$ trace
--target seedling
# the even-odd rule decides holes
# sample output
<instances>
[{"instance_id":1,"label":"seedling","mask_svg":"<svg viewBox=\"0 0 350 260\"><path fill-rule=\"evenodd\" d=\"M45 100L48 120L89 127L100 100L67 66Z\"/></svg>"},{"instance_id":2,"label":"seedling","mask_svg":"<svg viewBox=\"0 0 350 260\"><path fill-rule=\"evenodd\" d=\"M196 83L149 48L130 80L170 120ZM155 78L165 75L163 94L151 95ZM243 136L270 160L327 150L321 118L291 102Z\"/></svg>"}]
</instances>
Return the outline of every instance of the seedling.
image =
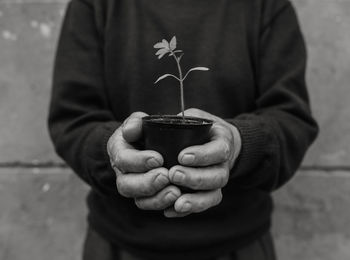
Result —
<instances>
[{"instance_id":1,"label":"seedling","mask_svg":"<svg viewBox=\"0 0 350 260\"><path fill-rule=\"evenodd\" d=\"M185 80L192 71L208 71L209 69L205 67L195 67L188 70L184 76L182 70L180 62L184 54L182 50L176 50L177 44L176 36L173 36L169 43L167 40L163 39L162 42L159 42L154 45L154 48L159 49L156 53L158 57L158 59L161 59L164 55L169 53L169 58L171 55L175 59L177 66L179 75L177 76L176 76L172 74L165 74L160 77L156 80L154 84L155 84L164 79L168 77L171 77L175 79L179 82L180 88L180 93L182 116L183 120L185 120L185 116L184 111L185 111L184 92L184 82Z\"/></svg>"}]
</instances>

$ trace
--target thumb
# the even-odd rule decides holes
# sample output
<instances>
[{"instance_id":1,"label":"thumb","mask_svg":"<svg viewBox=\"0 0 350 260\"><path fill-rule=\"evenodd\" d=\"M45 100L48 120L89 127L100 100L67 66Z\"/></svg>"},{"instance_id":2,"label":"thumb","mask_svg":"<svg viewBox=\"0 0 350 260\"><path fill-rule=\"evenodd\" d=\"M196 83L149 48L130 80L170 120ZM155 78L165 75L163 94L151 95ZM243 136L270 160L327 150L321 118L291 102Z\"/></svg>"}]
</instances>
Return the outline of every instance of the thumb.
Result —
<instances>
[{"instance_id":1,"label":"thumb","mask_svg":"<svg viewBox=\"0 0 350 260\"><path fill-rule=\"evenodd\" d=\"M143 112L135 112L130 115L124 122L122 128L122 134L124 139L129 143L135 142L141 138L142 132L142 118L146 116L147 116L147 114Z\"/></svg>"}]
</instances>

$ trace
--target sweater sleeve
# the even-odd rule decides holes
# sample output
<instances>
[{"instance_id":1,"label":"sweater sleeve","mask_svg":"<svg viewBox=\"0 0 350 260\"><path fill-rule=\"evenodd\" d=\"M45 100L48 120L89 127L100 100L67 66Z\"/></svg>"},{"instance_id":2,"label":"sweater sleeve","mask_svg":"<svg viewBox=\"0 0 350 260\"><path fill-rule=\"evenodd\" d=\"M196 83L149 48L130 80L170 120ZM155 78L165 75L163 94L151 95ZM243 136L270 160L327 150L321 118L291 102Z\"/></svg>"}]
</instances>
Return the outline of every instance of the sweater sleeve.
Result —
<instances>
[{"instance_id":1,"label":"sweater sleeve","mask_svg":"<svg viewBox=\"0 0 350 260\"><path fill-rule=\"evenodd\" d=\"M231 174L232 181L247 188L256 188L271 192L284 184L291 178L300 165L306 151L314 140L318 132L318 127L311 114L307 90L305 82L306 52L304 41L293 6L288 2L283 7L276 11L267 24L263 27L260 35L257 62L257 85L256 110L250 113L242 114L229 121L237 127L241 135L242 141L242 148L240 156Z\"/></svg>"},{"instance_id":2,"label":"sweater sleeve","mask_svg":"<svg viewBox=\"0 0 350 260\"><path fill-rule=\"evenodd\" d=\"M48 123L50 135L57 153L87 184L100 193L108 196L116 193L114 172L110 166L106 146L109 136L120 126L120 122L115 121L106 97L104 77L102 40L97 29L92 6L82 0L74 0L69 3L62 27L55 60L52 91Z\"/></svg>"}]
</instances>

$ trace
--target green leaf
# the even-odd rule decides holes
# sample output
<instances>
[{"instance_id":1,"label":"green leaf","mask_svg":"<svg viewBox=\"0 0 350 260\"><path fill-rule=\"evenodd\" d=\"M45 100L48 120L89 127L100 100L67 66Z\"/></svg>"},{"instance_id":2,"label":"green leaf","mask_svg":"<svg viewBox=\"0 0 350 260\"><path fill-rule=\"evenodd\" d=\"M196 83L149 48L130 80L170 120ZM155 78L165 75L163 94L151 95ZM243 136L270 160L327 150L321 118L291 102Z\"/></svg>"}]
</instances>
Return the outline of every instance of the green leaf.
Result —
<instances>
[{"instance_id":1,"label":"green leaf","mask_svg":"<svg viewBox=\"0 0 350 260\"><path fill-rule=\"evenodd\" d=\"M168 46L164 45L164 43L163 42L159 42L155 44L154 47L155 48L165 48Z\"/></svg>"},{"instance_id":2,"label":"green leaf","mask_svg":"<svg viewBox=\"0 0 350 260\"><path fill-rule=\"evenodd\" d=\"M192 71L196 71L194 70L201 71L207 71L210 69L206 67L196 67L189 70Z\"/></svg>"},{"instance_id":3,"label":"green leaf","mask_svg":"<svg viewBox=\"0 0 350 260\"><path fill-rule=\"evenodd\" d=\"M183 79L184 80L185 80L187 76L188 76L190 72L195 71L207 71L210 69L206 67L196 67L191 69L186 73L186 74Z\"/></svg>"},{"instance_id":4,"label":"green leaf","mask_svg":"<svg viewBox=\"0 0 350 260\"><path fill-rule=\"evenodd\" d=\"M155 84L164 79L168 77L172 77L178 80L179 81L181 80L175 76L171 74L165 74L163 75L156 80L154 84Z\"/></svg>"},{"instance_id":5,"label":"green leaf","mask_svg":"<svg viewBox=\"0 0 350 260\"><path fill-rule=\"evenodd\" d=\"M169 44L169 42L167 40L163 39L162 42L164 44L165 48L170 49Z\"/></svg>"},{"instance_id":6,"label":"green leaf","mask_svg":"<svg viewBox=\"0 0 350 260\"><path fill-rule=\"evenodd\" d=\"M159 49L156 53L155 55L159 55L163 54L163 55L169 52L170 51L164 48L163 49Z\"/></svg>"},{"instance_id":7,"label":"green leaf","mask_svg":"<svg viewBox=\"0 0 350 260\"><path fill-rule=\"evenodd\" d=\"M174 37L172 38L169 45L171 50L174 51L176 48L177 43L176 36L172 36Z\"/></svg>"}]
</instances>

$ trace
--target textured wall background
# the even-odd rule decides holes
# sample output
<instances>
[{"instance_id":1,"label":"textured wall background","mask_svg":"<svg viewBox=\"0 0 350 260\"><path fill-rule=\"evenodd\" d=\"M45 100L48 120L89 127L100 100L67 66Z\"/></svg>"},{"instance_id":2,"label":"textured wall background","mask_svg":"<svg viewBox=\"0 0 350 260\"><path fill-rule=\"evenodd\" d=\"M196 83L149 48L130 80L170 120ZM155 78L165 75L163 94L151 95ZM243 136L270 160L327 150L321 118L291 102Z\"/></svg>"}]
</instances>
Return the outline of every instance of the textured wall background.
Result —
<instances>
[{"instance_id":1,"label":"textured wall background","mask_svg":"<svg viewBox=\"0 0 350 260\"><path fill-rule=\"evenodd\" d=\"M86 211L82 202L87 189L72 173L69 169L62 168L62 163L53 152L46 129L46 118L53 57L57 38L67 0L0 0L0 120L1 124L0 131L0 259L6 260L29 259L79 259L85 223ZM298 12L309 49L309 66L308 77L310 93L315 115L321 126L321 134L317 142L310 151L298 175L286 187L275 193L276 207L273 230L275 235L278 254L282 260L298 259L303 260L345 260L350 259L350 95L350 0L293 0Z\"/></svg>"}]
</instances>

